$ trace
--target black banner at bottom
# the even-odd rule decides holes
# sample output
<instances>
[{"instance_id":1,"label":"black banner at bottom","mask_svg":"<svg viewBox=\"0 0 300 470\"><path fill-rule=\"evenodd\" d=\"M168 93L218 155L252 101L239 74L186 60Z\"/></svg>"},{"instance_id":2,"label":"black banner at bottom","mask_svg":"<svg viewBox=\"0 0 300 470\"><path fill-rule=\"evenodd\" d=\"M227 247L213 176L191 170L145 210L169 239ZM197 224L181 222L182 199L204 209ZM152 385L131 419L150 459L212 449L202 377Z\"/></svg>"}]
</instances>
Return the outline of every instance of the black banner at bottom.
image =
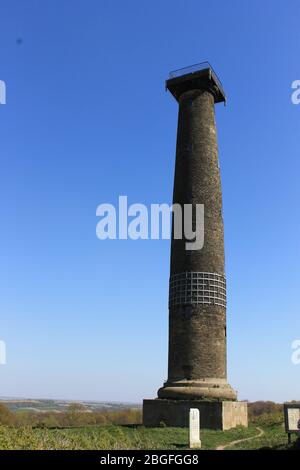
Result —
<instances>
[{"instance_id":1,"label":"black banner at bottom","mask_svg":"<svg viewBox=\"0 0 300 470\"><path fill-rule=\"evenodd\" d=\"M57 450L47 451L29 451L0 451L0 466L6 463L19 465L30 464L32 469L36 465L50 466L51 467L59 463L76 465L76 467L81 465L90 468L98 468L101 466L119 466L125 469L136 468L141 466L158 465L187 465L192 468L199 465L224 463L227 459L231 462L238 461L245 463L245 457L248 464L252 462L261 461L263 455L269 459L275 457L277 465L282 461L286 466L288 455L292 456L293 452L281 451L197 451L190 450L176 451L165 451L161 450L157 451L126 451L101 451L76 450L72 451Z\"/></svg>"}]
</instances>

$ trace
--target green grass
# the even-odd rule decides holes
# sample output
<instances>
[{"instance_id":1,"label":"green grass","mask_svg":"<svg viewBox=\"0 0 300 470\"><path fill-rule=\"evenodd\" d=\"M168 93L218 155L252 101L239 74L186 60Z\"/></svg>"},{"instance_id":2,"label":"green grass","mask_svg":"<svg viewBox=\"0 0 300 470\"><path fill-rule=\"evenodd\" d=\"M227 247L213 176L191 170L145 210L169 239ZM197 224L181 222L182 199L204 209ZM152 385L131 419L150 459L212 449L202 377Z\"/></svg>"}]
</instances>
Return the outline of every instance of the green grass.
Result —
<instances>
[{"instance_id":1,"label":"green grass","mask_svg":"<svg viewBox=\"0 0 300 470\"><path fill-rule=\"evenodd\" d=\"M112 425L100 427L93 426L88 427L61 429L34 429L30 427L16 427L0 426L0 450L13 449L43 450L50 449L87 449L108 450L143 449L147 450L168 449L187 449L188 437L188 429L176 428L145 428L141 426L117 426ZM282 424L259 425L266 432L261 438L235 445L232 449L249 449L270 448L281 449L286 448L287 438ZM224 445L232 441L254 436L258 433L256 425L252 425L247 429L241 427L224 432L208 430L201 430L202 449L214 449L220 445Z\"/></svg>"},{"instance_id":2,"label":"green grass","mask_svg":"<svg viewBox=\"0 0 300 470\"><path fill-rule=\"evenodd\" d=\"M266 449L279 450L285 450L289 448L294 448L297 440L296 435L292 436L292 445L288 447L287 440L287 435L285 432L283 424L277 425L262 426L258 426L264 431L264 435L257 439L251 440L251 441L238 444L233 449L240 450L250 450L261 449L268 450Z\"/></svg>"}]
</instances>

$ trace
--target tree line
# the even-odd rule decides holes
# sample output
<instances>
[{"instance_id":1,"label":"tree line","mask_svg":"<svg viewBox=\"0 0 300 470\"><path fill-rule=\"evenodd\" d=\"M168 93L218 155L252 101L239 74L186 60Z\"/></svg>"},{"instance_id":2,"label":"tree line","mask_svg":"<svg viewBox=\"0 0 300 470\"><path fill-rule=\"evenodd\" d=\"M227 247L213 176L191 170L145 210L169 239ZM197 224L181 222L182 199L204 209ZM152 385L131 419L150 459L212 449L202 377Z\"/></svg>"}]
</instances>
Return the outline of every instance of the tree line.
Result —
<instances>
[{"instance_id":1,"label":"tree line","mask_svg":"<svg viewBox=\"0 0 300 470\"><path fill-rule=\"evenodd\" d=\"M77 403L73 403L69 405L66 411L62 412L49 411L45 412L40 412L25 410L20 410L16 412L11 412L6 405L0 403L0 425L19 426L44 427L50 428L61 427L66 427L117 424L120 425L136 425L142 423L142 410L137 408L133 408L116 411L89 411L83 404Z\"/></svg>"}]
</instances>

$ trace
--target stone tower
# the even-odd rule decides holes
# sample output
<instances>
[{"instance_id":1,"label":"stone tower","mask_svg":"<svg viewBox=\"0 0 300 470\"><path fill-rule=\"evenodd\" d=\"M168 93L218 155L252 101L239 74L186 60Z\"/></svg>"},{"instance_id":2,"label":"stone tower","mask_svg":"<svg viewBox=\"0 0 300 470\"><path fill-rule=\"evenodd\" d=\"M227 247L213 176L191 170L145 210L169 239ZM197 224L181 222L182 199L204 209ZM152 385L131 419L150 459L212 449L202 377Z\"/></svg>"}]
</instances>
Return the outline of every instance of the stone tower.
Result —
<instances>
[{"instance_id":1,"label":"stone tower","mask_svg":"<svg viewBox=\"0 0 300 470\"><path fill-rule=\"evenodd\" d=\"M166 83L166 87L178 102L179 106L173 204L178 204L183 208L185 204L192 204L194 210L197 204L204 204L204 246L197 250L186 250L186 238L176 239L172 236L171 251L169 296L169 345L168 378L163 387L158 390L158 400L144 400L144 424L150 426L158 425L162 421L171 426L187 426L189 407L200 408L202 426L218 429L226 429L239 425L247 425L247 404L236 402L236 393L227 382L226 351L226 283L224 263L224 237L222 207L222 198L215 118L215 103L225 102L225 95L221 84L209 63L205 63L172 72Z\"/></svg>"}]
</instances>

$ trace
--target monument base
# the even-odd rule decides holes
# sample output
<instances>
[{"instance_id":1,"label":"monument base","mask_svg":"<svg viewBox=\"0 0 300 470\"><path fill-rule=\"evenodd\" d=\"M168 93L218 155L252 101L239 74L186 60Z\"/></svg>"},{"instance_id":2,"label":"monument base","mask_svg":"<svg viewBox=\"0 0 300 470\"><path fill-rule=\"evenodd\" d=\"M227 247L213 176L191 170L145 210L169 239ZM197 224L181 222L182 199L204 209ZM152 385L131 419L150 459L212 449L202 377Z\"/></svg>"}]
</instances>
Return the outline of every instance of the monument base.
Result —
<instances>
[{"instance_id":1,"label":"monument base","mask_svg":"<svg viewBox=\"0 0 300 470\"><path fill-rule=\"evenodd\" d=\"M197 408L200 412L200 427L203 428L218 430L225 430L239 426L248 426L247 402L233 401L221 401L183 400L159 399L145 399L143 402L143 424L147 427L157 427L164 425L171 427L189 427L189 412L190 408Z\"/></svg>"}]
</instances>

